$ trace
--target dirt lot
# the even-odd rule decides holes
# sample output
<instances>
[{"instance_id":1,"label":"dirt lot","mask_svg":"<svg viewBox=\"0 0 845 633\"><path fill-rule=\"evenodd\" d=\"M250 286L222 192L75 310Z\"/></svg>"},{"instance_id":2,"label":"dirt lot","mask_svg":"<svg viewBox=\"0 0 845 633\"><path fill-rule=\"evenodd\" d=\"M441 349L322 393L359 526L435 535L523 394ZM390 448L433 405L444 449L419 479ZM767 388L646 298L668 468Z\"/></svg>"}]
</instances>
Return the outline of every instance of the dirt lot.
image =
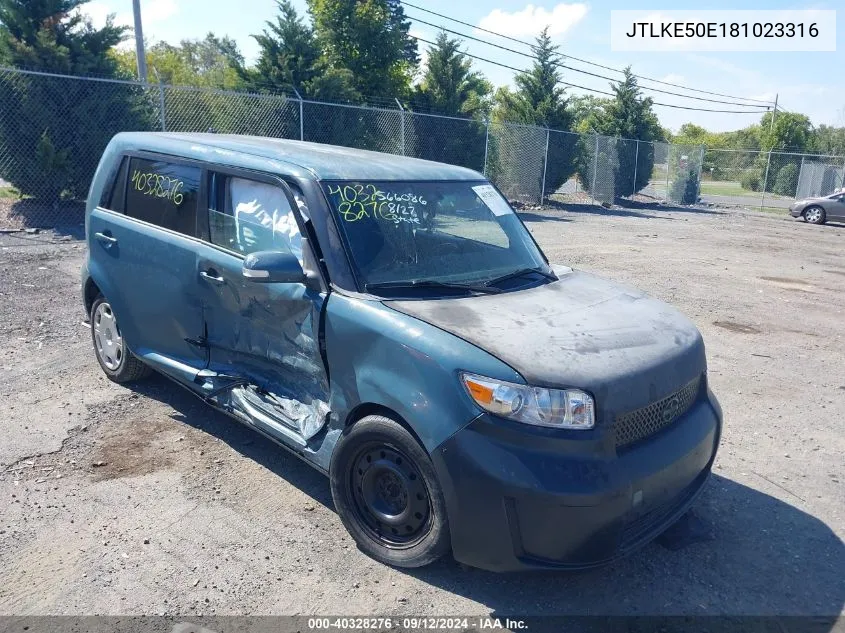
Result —
<instances>
[{"instance_id":1,"label":"dirt lot","mask_svg":"<svg viewBox=\"0 0 845 633\"><path fill-rule=\"evenodd\" d=\"M158 377L130 390L107 382L96 365L78 299L78 271L85 245L44 235L0 235L0 420L0 614L499 614L840 614L845 603L845 340L845 226L814 227L777 216L735 213L586 209L525 212L524 217L551 259L641 287L682 309L701 328L708 346L711 382L724 407L727 425L713 477L695 511L710 538L675 551L655 543L616 565L587 573L500 575L462 568L450 560L409 573L373 562L357 551L333 510L325 478L238 424L212 412L187 393Z\"/></svg>"}]
</instances>

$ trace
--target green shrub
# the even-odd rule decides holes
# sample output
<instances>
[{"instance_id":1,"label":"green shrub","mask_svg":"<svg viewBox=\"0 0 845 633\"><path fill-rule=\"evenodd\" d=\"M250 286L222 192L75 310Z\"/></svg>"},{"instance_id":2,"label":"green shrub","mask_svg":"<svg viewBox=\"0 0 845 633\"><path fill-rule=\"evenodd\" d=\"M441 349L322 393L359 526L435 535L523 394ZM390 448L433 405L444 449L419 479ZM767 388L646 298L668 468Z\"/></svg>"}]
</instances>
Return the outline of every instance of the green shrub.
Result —
<instances>
[{"instance_id":1,"label":"green shrub","mask_svg":"<svg viewBox=\"0 0 845 633\"><path fill-rule=\"evenodd\" d=\"M685 169L679 170L671 184L669 195L670 200L677 203L691 205L697 202L699 190L697 169Z\"/></svg>"},{"instance_id":2,"label":"green shrub","mask_svg":"<svg viewBox=\"0 0 845 633\"><path fill-rule=\"evenodd\" d=\"M741 187L744 189L756 192L761 190L761 178L759 172L755 169L750 169L752 170L745 171L741 177L740 182Z\"/></svg>"},{"instance_id":3,"label":"green shrub","mask_svg":"<svg viewBox=\"0 0 845 633\"><path fill-rule=\"evenodd\" d=\"M791 163L784 166L779 170L773 186L773 192L779 195L786 196L791 196L795 195L797 189L799 173L798 168L795 164Z\"/></svg>"}]
</instances>

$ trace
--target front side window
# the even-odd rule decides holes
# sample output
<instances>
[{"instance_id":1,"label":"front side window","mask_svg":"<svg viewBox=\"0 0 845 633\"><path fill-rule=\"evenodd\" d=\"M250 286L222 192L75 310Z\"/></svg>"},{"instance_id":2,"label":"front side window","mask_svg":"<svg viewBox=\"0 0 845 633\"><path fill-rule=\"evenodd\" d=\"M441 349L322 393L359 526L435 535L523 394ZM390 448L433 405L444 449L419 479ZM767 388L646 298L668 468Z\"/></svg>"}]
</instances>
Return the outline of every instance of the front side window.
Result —
<instances>
[{"instance_id":1,"label":"front side window","mask_svg":"<svg viewBox=\"0 0 845 633\"><path fill-rule=\"evenodd\" d=\"M128 180L126 192L126 215L187 235L193 236L196 231L197 196L201 177L201 170L197 167L158 160L133 158L129 161Z\"/></svg>"},{"instance_id":2,"label":"front side window","mask_svg":"<svg viewBox=\"0 0 845 633\"><path fill-rule=\"evenodd\" d=\"M360 280L368 289L385 284L440 282L454 284L482 284L520 270L537 269L541 275L549 273L545 260L525 228L505 199L487 182L355 182L324 182L324 190L343 233Z\"/></svg>"},{"instance_id":3,"label":"front side window","mask_svg":"<svg viewBox=\"0 0 845 633\"><path fill-rule=\"evenodd\" d=\"M302 236L288 198L280 186L250 179L215 174L212 179L209 209L209 230L211 243L243 255L258 251L276 251L292 253L302 262Z\"/></svg>"}]
</instances>

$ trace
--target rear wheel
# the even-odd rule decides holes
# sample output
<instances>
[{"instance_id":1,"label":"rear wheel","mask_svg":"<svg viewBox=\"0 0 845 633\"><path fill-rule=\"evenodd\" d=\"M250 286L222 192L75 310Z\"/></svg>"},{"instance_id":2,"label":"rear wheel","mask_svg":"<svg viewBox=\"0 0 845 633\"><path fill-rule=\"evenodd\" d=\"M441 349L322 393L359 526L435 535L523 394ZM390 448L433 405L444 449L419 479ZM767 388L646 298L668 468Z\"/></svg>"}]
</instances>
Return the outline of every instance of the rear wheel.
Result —
<instances>
[{"instance_id":1,"label":"rear wheel","mask_svg":"<svg viewBox=\"0 0 845 633\"><path fill-rule=\"evenodd\" d=\"M812 224L824 224L826 220L825 210L818 206L812 206L804 210L803 214L805 221Z\"/></svg>"},{"instance_id":2,"label":"rear wheel","mask_svg":"<svg viewBox=\"0 0 845 633\"><path fill-rule=\"evenodd\" d=\"M367 416L346 430L336 446L330 469L331 488L335 506L342 521L362 551L380 562L401 567L420 567L435 561L449 550L450 544L445 502L432 464L425 450L408 431L392 419L382 416Z\"/></svg>"},{"instance_id":3,"label":"rear wheel","mask_svg":"<svg viewBox=\"0 0 845 633\"><path fill-rule=\"evenodd\" d=\"M150 368L136 358L128 348L123 338L115 315L110 304L103 296L99 295L94 301L91 308L90 318L92 338L95 354L102 369L109 379L118 383L125 383L135 381L145 377L151 373Z\"/></svg>"}]
</instances>

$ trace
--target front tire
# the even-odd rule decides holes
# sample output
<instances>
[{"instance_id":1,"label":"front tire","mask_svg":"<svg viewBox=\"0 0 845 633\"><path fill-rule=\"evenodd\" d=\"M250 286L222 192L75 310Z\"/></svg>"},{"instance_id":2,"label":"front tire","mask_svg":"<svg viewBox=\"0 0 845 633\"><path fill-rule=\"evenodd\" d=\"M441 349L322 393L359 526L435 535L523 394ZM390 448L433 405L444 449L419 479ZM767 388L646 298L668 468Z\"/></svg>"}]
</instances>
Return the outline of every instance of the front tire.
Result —
<instances>
[{"instance_id":1,"label":"front tire","mask_svg":"<svg viewBox=\"0 0 845 633\"><path fill-rule=\"evenodd\" d=\"M804 210L803 214L805 221L811 224L821 225L826 222L826 214L823 208L816 206L811 206Z\"/></svg>"},{"instance_id":2,"label":"front tire","mask_svg":"<svg viewBox=\"0 0 845 633\"><path fill-rule=\"evenodd\" d=\"M103 371L110 380L117 383L126 383L136 381L148 376L151 372L150 368L138 359L128 348L121 334L116 317L109 302L100 294L94 301L91 308L90 319L92 339L95 355Z\"/></svg>"},{"instance_id":3,"label":"front tire","mask_svg":"<svg viewBox=\"0 0 845 633\"><path fill-rule=\"evenodd\" d=\"M450 549L450 539L445 503L433 465L425 450L405 428L390 418L375 415L365 417L344 431L334 451L330 468L331 491L336 509L345 527L363 552L376 560L389 565L409 568L420 567L434 562Z\"/></svg>"}]
</instances>

